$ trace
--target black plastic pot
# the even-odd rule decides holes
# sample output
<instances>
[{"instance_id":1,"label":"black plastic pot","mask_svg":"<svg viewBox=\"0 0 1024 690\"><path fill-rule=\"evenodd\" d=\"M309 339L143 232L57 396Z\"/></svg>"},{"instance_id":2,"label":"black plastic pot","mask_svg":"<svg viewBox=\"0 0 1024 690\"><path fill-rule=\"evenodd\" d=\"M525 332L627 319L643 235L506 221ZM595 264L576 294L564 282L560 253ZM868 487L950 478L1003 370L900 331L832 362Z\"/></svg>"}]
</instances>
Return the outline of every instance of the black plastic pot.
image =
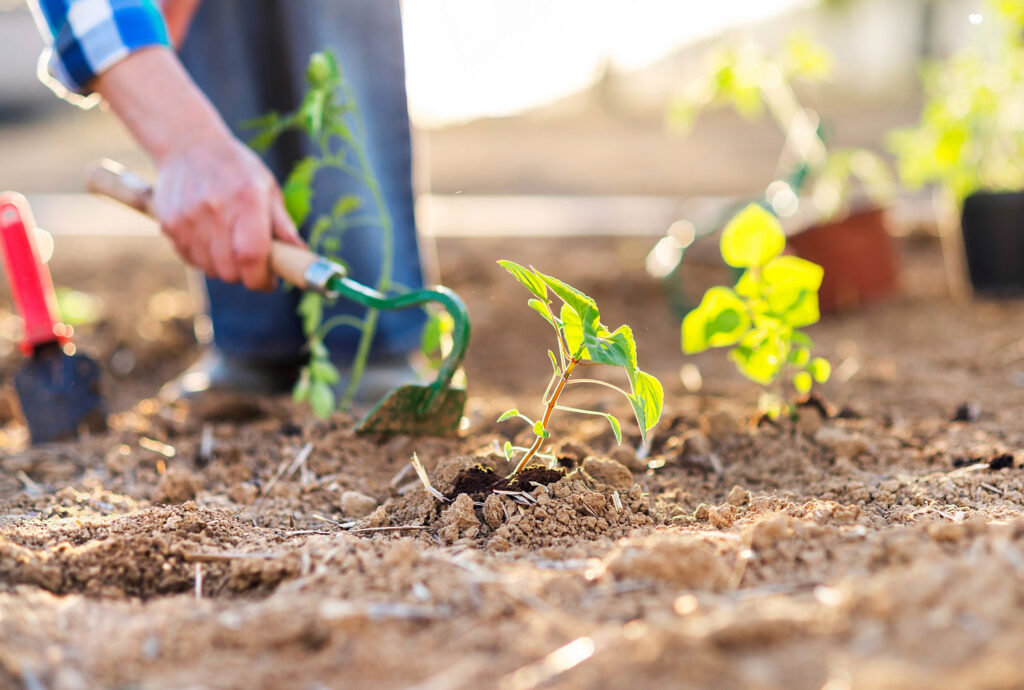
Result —
<instances>
[{"instance_id":1,"label":"black plastic pot","mask_svg":"<svg viewBox=\"0 0 1024 690\"><path fill-rule=\"evenodd\" d=\"M969 275L974 290L979 293L1005 296L1024 295L1024 192L979 192L968 196L963 205L961 223L965 256Z\"/></svg>"}]
</instances>

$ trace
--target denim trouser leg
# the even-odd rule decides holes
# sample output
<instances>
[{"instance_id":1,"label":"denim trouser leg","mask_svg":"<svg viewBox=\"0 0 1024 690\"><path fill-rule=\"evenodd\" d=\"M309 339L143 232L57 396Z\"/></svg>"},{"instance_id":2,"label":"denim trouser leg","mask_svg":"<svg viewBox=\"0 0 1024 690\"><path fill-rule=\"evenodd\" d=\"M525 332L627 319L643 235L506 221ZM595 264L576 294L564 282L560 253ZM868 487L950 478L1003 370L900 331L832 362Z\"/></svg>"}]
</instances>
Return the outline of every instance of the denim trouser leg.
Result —
<instances>
[{"instance_id":1,"label":"denim trouser leg","mask_svg":"<svg viewBox=\"0 0 1024 690\"><path fill-rule=\"evenodd\" d=\"M215 104L232 130L243 140L252 135L241 124L270 110L289 111L296 107L304 90L305 69L310 53L327 48L333 49L354 91L366 125L365 144L394 225L393 282L413 288L423 285L413 212L410 135L405 90L404 58L398 0L217 0L202 3L182 52L182 59L194 79ZM282 288L268 295L210 279L207 284L216 347L226 354L252 360L289 361L300 358L304 340L295 310L299 294ZM354 228L343 234L341 254L355 280L374 287L378 278L382 252L381 237L378 228ZM415 349L425 316L416 310L381 313L373 351L376 356L399 354ZM312 217L329 210L340 196L354 194L362 198L362 214L374 212L373 200L361 185L343 176L327 174L316 178ZM301 136L288 134L263 157L280 181L284 179L296 161L314 152L312 145ZM336 361L350 361L360 333L344 326L327 335L326 343ZM341 313L363 315L361 306L342 301L328 309L324 318Z\"/></svg>"}]
</instances>

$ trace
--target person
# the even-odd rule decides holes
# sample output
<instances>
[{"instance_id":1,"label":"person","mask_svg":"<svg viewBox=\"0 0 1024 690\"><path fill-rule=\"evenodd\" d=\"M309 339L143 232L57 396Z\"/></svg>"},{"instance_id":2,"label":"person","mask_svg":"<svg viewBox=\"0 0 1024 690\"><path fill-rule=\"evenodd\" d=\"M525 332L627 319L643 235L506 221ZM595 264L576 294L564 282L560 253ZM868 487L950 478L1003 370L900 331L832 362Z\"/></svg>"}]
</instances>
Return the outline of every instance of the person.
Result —
<instances>
[{"instance_id":1,"label":"person","mask_svg":"<svg viewBox=\"0 0 1024 690\"><path fill-rule=\"evenodd\" d=\"M292 386L304 361L304 338L296 312L298 292L278 285L268 266L271 240L303 246L302 231L288 217L278 183L298 160L312 152L312 142L286 135L261 158L245 145L245 123L271 110L286 112L296 109L303 92L308 55L326 48L334 51L366 121L366 148L394 224L394 282L413 289L423 284L413 209L412 166L399 0L64 0L30 0L47 43L47 82L63 97L80 102L102 98L156 165L154 206L158 221L182 260L204 272L213 335L211 348L167 390L192 397L209 391L284 392ZM360 394L368 401L415 376L406 355L417 346L425 315L417 310L382 313ZM353 228L344 234L342 256L355 280L373 286L379 270L381 245L376 228ZM373 205L357 181L332 178L314 182L314 216L348 193L363 196L365 208ZM343 328L332 331L324 341L343 374L355 350L359 332ZM324 314L361 313L357 305L340 303Z\"/></svg>"}]
</instances>

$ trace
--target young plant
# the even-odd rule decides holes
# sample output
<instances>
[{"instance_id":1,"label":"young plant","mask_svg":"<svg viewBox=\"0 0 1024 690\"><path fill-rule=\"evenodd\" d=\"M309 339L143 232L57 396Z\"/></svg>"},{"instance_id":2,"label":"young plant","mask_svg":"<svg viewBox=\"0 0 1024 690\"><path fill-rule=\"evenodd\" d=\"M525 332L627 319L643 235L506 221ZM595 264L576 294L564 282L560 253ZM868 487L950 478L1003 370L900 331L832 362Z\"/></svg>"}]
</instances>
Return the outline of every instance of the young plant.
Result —
<instances>
[{"instance_id":1,"label":"young plant","mask_svg":"<svg viewBox=\"0 0 1024 690\"><path fill-rule=\"evenodd\" d=\"M894 185L889 169L877 154L861 148L830 149L827 145L824 128L818 113L799 102L794 86L796 82L811 84L823 82L830 74L833 58L828 51L797 31L786 38L779 54L768 57L757 43L723 47L710 54L706 72L689 82L686 90L673 104L669 113L670 124L687 133L702 111L710 107L730 107L743 116L752 119L768 113L786 138L778 163L777 179L766 188L765 200L778 216L790 216L798 211L801 196L807 194L822 217L833 218L845 209L853 180L858 180L869 198L882 205L892 198Z\"/></svg>"},{"instance_id":2,"label":"young plant","mask_svg":"<svg viewBox=\"0 0 1024 690\"><path fill-rule=\"evenodd\" d=\"M935 182L949 201L959 206L970 193L981 190L1024 190L1024 128L1020 123L1024 109L1024 6L1018 0L991 0L979 30L988 33L972 45L944 60L926 65L922 72L926 100L916 127L896 130L890 136L890 147L896 155L901 179L913 189Z\"/></svg>"},{"instance_id":3,"label":"young plant","mask_svg":"<svg viewBox=\"0 0 1024 690\"><path fill-rule=\"evenodd\" d=\"M818 292L824 272L820 266L794 256L782 255L786 239L777 219L758 205L752 203L729 222L721 237L721 252L726 264L745 271L734 287L715 286L706 292L699 306L688 314L682 322L682 348L685 353L692 354L714 347L731 347L730 356L744 376L767 388L781 378L787 378L798 393L809 393L814 382L825 383L832 372L829 362L821 357L811 357L812 340L800 330L819 320ZM792 410L785 396L766 392L761 401L761 409L773 418Z\"/></svg>"},{"instance_id":4,"label":"young plant","mask_svg":"<svg viewBox=\"0 0 1024 690\"><path fill-rule=\"evenodd\" d=\"M553 460L552 456L540 452L545 441L550 438L549 425L553 412L557 410L604 417L609 421L617 442L621 443L621 424L615 416L602 412L565 406L558 402L568 385L593 384L603 386L622 394L631 404L642 438L646 441L646 433L659 421L663 403L663 388L658 379L638 368L635 343L630 326L623 325L612 331L601 323L598 307L593 299L558 279L507 260L498 262L534 295L527 304L551 325L556 337L556 351L548 350L553 373L542 398L543 414L536 421L516 409L509 409L498 418L499 423L517 417L528 423L536 436L530 447L517 447L506 441L504 452L510 463L521 452L511 476L518 475L534 457ZM615 384L595 378L571 379L579 366L602 364L623 368L631 388L628 392ZM549 291L562 303L556 315Z\"/></svg>"},{"instance_id":5,"label":"young plant","mask_svg":"<svg viewBox=\"0 0 1024 690\"><path fill-rule=\"evenodd\" d=\"M286 208L297 226L310 221L309 246L313 251L343 264L340 256L343 234L354 227L373 227L380 232L382 247L379 272L375 288L384 294L397 288L392 280L393 260L393 229L392 220L366 150L366 127L350 85L344 77L333 54L328 51L312 54L306 73L307 91L297 110L288 114L271 113L248 124L259 132L249 143L256 151L265 151L286 132L299 131L316 143L316 152L296 164L282 186ZM380 311L369 308L362 317L339 315L323 320L325 298L310 291L302 296L298 310L309 347L309 362L302 370L292 395L298 401L308 400L317 416L325 418L337 408L344 409L350 404L361 381L377 326ZM315 176L323 173L345 175L359 182L372 204L372 209L363 212L361 196L347 195L335 200L329 212L312 218ZM360 331L360 337L342 398L336 402L333 387L341 378L323 342L328 332L343 325Z\"/></svg>"}]
</instances>

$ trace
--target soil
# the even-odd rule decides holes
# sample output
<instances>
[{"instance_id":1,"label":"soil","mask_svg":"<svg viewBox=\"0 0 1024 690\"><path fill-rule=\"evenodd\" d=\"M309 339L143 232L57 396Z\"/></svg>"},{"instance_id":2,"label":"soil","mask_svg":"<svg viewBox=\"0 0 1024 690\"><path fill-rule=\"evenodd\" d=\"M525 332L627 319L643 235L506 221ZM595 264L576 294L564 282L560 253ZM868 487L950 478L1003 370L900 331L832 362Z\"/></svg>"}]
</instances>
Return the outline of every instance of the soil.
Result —
<instances>
[{"instance_id":1,"label":"soil","mask_svg":"<svg viewBox=\"0 0 1024 690\"><path fill-rule=\"evenodd\" d=\"M755 424L757 390L737 375L721 351L685 359L678 350L678 324L661 289L641 272L648 243L641 239L580 242L477 240L440 245L442 278L468 302L475 333L465 368L470 385L465 434L453 440L353 436L354 414L321 421L287 400L255 400L242 416L163 404L148 395L197 354L183 274L163 247L99 249L61 238L53 268L58 283L93 293L107 305L100 322L79 328L77 344L104 364L112 410L111 430L69 443L29 449L12 409L5 408L0 448L0 687L501 688L1008 688L1024 686L1019 653L1024 641L1024 474L1019 410L1024 402L1024 311L1020 302L955 303L946 298L937 246L904 241L905 297L812 327L818 350L834 363L834 376L796 421ZM582 385L574 400L621 415L625 437L620 447L604 419L555 415L551 448L566 472L496 491L489 482L508 473L501 445L529 441L531 429L493 421L505 408L537 406L547 378L548 327L525 306L526 296L493 262L506 256L556 274L597 298L605 323L633 325L641 366L660 376L666 388L666 413L645 446L628 423L628 405ZM408 462L415 452L443 501L427 492ZM19 359L9 342L0 357L5 382ZM133 270L111 278L131 251Z\"/></svg>"}]
</instances>

